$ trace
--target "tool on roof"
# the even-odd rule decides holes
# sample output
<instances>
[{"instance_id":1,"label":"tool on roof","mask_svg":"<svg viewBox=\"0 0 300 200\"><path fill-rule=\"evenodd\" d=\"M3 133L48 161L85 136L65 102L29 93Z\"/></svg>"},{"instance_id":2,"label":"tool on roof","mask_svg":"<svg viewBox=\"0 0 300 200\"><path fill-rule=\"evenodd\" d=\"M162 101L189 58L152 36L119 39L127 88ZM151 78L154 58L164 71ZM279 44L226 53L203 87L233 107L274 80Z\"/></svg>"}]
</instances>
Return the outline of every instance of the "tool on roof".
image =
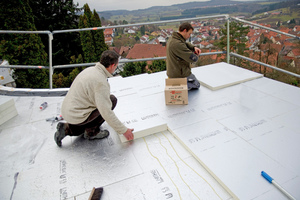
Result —
<instances>
[{"instance_id":1,"label":"tool on roof","mask_svg":"<svg viewBox=\"0 0 300 200\"><path fill-rule=\"evenodd\" d=\"M48 106L47 102L45 102L41 104L39 108L41 109L39 110L43 110Z\"/></svg>"},{"instance_id":2,"label":"tool on roof","mask_svg":"<svg viewBox=\"0 0 300 200\"><path fill-rule=\"evenodd\" d=\"M63 120L63 119L62 115L58 115L57 117L54 117L46 119L46 121L51 121L52 122L51 124L52 126L54 122L57 122Z\"/></svg>"},{"instance_id":3,"label":"tool on roof","mask_svg":"<svg viewBox=\"0 0 300 200\"><path fill-rule=\"evenodd\" d=\"M276 187L284 194L285 194L289 199L294 200L296 199L291 195L283 188L276 182L275 182L273 178L269 176L266 172L262 171L261 174L267 181L271 183Z\"/></svg>"},{"instance_id":4,"label":"tool on roof","mask_svg":"<svg viewBox=\"0 0 300 200\"><path fill-rule=\"evenodd\" d=\"M100 200L103 192L103 188L102 187L98 188L93 187L93 188L88 200Z\"/></svg>"}]
</instances>

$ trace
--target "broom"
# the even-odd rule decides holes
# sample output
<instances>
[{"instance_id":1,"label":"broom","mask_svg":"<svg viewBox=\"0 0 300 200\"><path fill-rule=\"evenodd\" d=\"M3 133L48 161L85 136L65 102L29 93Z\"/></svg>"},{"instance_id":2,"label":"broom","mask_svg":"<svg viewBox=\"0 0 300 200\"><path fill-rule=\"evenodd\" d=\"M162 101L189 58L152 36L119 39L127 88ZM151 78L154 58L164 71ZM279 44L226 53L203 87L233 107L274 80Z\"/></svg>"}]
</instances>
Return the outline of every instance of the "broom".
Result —
<instances>
[{"instance_id":1,"label":"broom","mask_svg":"<svg viewBox=\"0 0 300 200\"><path fill-rule=\"evenodd\" d=\"M103 192L103 188L102 187L98 188L93 187L93 188L90 195L88 200L100 200Z\"/></svg>"}]
</instances>

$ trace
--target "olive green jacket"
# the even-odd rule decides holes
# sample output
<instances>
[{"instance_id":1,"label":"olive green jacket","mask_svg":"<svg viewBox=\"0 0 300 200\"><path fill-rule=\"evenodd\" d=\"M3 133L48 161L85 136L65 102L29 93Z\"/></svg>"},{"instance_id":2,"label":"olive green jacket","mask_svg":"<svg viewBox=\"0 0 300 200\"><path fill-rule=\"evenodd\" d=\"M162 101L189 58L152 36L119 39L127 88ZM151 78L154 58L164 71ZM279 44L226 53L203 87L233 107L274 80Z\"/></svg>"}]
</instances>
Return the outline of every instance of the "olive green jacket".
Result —
<instances>
[{"instance_id":1,"label":"olive green jacket","mask_svg":"<svg viewBox=\"0 0 300 200\"><path fill-rule=\"evenodd\" d=\"M195 46L190 43L186 42L186 41L180 33L176 32L175 31L169 39L167 45L167 58L166 62L167 70L167 76L170 78L183 78L187 77L191 74L191 70L190 63L195 62L198 60L198 56L194 53L194 48Z\"/></svg>"}]
</instances>

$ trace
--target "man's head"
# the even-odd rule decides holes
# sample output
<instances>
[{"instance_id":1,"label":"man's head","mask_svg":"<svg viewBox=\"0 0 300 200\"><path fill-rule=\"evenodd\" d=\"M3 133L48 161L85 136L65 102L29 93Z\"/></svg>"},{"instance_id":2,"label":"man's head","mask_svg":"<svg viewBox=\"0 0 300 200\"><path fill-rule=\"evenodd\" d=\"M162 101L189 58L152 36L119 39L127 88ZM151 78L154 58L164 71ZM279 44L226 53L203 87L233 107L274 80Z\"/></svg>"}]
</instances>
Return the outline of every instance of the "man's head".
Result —
<instances>
[{"instance_id":1,"label":"man's head","mask_svg":"<svg viewBox=\"0 0 300 200\"><path fill-rule=\"evenodd\" d=\"M107 70L108 71L112 74L115 70L118 64L119 59L119 55L115 52L110 50L107 50L103 52L100 59L100 62Z\"/></svg>"},{"instance_id":2,"label":"man's head","mask_svg":"<svg viewBox=\"0 0 300 200\"><path fill-rule=\"evenodd\" d=\"M190 23L186 22L182 23L179 27L179 33L187 40L190 36L192 33L194 29Z\"/></svg>"}]
</instances>

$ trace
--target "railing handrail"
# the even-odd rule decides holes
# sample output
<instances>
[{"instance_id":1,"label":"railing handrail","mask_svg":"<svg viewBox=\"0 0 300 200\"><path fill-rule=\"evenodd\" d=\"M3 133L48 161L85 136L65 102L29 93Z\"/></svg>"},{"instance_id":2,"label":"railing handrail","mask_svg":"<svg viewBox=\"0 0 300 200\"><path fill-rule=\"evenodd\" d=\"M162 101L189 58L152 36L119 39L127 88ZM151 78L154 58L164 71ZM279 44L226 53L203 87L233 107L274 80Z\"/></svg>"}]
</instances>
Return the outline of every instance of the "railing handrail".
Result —
<instances>
[{"instance_id":1,"label":"railing handrail","mask_svg":"<svg viewBox=\"0 0 300 200\"><path fill-rule=\"evenodd\" d=\"M28 31L12 30L0 30L0 33L8 33L19 34L17 33L26 34L51 34L51 32L49 31Z\"/></svg>"},{"instance_id":2,"label":"railing handrail","mask_svg":"<svg viewBox=\"0 0 300 200\"><path fill-rule=\"evenodd\" d=\"M253 26L260 27L260 28L268 30L281 34L291 37L298 39L300 39L300 37L299 37L295 35L279 31L275 29L270 28L262 25L246 21L235 17L231 17L231 19L233 19L237 21L243 22L244 23L249 24Z\"/></svg>"},{"instance_id":3,"label":"railing handrail","mask_svg":"<svg viewBox=\"0 0 300 200\"><path fill-rule=\"evenodd\" d=\"M148 25L157 24L168 23L186 21L190 21L204 19L222 17L229 18L229 15L225 14L226 15L217 15L201 17L189 18L180 19L170 20L159 21L140 23L133 24L117 25L109 26L95 27L89 28L75 29L59 30L55 30L54 29L53 34L71 32L88 31L94 30L98 30L112 28L121 28L137 26Z\"/></svg>"},{"instance_id":4,"label":"railing handrail","mask_svg":"<svg viewBox=\"0 0 300 200\"><path fill-rule=\"evenodd\" d=\"M287 74L294 76L298 78L300 78L300 75L286 70L270 65L256 60L240 55L232 52L231 51L230 55L250 61L258 64L261 65L274 69L278 71L280 71Z\"/></svg>"},{"instance_id":5,"label":"railing handrail","mask_svg":"<svg viewBox=\"0 0 300 200\"><path fill-rule=\"evenodd\" d=\"M179 19L159 21L141 23L121 25L108 26L87 28L78 29L56 30L51 32L47 30L45 31L30 31L8 30L0 30L0 35L1 33L8 34L48 34L49 40L49 66L39 66L17 65L0 65L0 68L12 68L45 69L49 69L49 75L50 89L52 89L52 80L53 70L59 68L70 68L74 67L91 66L96 64L94 63L88 63L72 64L60 65L52 66L52 45L53 35L56 34L71 32L89 31L94 30L99 30L111 28L121 28L137 26L157 24L177 22L186 21L191 21L203 19L214 18L220 18L224 17L227 21L227 51L211 52L206 53L202 53L200 56L219 54L227 54L227 63L229 63L230 55L258 63L267 67L269 67L283 72L294 76L299 77L300 75L272 66L238 54L230 53L229 48L229 36L230 38L229 29L229 23L230 19L238 21L258 27L272 31L298 39L300 39L298 36L287 33L282 32L277 30L254 23L243 20L235 17L231 17L227 14L223 15L216 15L200 17ZM155 57L153 58L131 59L120 59L119 63L126 63L133 62L148 61L166 59L166 57Z\"/></svg>"},{"instance_id":6,"label":"railing handrail","mask_svg":"<svg viewBox=\"0 0 300 200\"><path fill-rule=\"evenodd\" d=\"M166 58L166 56L161 57L146 58L134 59L120 59L119 62L120 63L140 62L146 61L161 60L167 59ZM92 66L96 64L96 62L91 63L75 64L60 65L52 66L55 68L53 69L62 68L81 67L84 66ZM213 52L201 53L200 56L214 55L217 54L224 54L227 52L225 51L216 51L218 52Z\"/></svg>"}]
</instances>

